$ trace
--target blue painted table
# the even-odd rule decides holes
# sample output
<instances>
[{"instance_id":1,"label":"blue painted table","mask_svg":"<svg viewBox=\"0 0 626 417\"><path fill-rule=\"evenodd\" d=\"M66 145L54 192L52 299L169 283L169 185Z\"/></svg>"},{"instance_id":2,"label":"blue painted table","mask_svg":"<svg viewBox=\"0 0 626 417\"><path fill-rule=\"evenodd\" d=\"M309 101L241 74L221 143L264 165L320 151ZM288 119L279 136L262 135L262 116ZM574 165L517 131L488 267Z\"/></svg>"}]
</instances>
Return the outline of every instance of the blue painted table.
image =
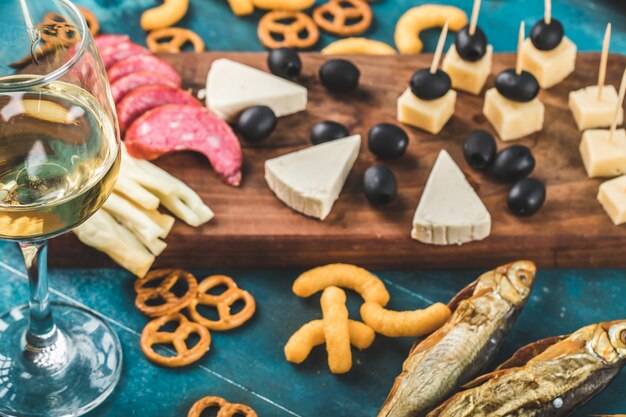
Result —
<instances>
[{"instance_id":1,"label":"blue painted table","mask_svg":"<svg viewBox=\"0 0 626 417\"><path fill-rule=\"evenodd\" d=\"M100 312L112 322L124 345L124 370L120 384L111 397L89 416L184 417L195 400L207 395L216 395L251 405L262 416L337 416L375 416L401 366L412 341L407 339L389 339L379 336L370 350L354 353L355 366L348 375L336 377L328 373L324 348L317 348L305 364L294 366L285 361L282 348L289 335L303 323L321 316L318 296L304 301L291 294L290 285L300 271L196 271L199 278L213 272L233 274L243 288L253 293L258 301L258 311L253 320L243 328L227 333L214 333L211 352L196 364L183 369L169 370L153 366L143 356L139 348L139 334L147 320L133 306L133 278L121 269L97 270L51 270L54 298L82 305ZM560 270L539 272L532 297L518 324L511 333L500 355L500 361L526 343L552 335L566 333L593 322L626 318L626 272L613 270ZM616 1L553 0L554 14L564 22L567 33L582 50L599 50L604 26L609 18L615 23L611 52L626 53L626 5ZM201 33L210 50L261 50L255 34L259 14L241 19L231 14L225 0L191 0L191 12L180 24ZM417 272L376 271L385 281L392 295L391 309L416 309L436 301L446 301L476 276L480 271L421 271ZM532 25L542 14L542 1L484 0L480 23L498 52L514 49L518 22L522 19ZM137 24L141 11L157 4L157 0L81 0L82 4L92 9L101 19L104 32L128 32L135 41L143 42L144 36ZM0 311L27 300L27 287L21 258L16 246L0 242ZM368 36L391 43L396 19L416 2L408 0L380 0L373 4L377 21ZM625 372L613 385L575 415L626 413L626 376ZM349 306L352 317L358 317L359 300L350 293ZM436 33L425 33L427 51L433 49ZM470 0L448 1L470 11ZM320 46L334 39L323 35Z\"/></svg>"}]
</instances>

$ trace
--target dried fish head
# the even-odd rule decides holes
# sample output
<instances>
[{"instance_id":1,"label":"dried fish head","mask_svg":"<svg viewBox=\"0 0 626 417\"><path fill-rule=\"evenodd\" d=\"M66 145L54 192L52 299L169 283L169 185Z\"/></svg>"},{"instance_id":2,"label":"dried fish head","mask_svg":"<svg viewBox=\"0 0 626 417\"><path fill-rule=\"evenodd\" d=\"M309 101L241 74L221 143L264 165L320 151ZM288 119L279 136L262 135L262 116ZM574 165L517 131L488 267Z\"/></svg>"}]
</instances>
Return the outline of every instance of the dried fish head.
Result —
<instances>
[{"instance_id":1,"label":"dried fish head","mask_svg":"<svg viewBox=\"0 0 626 417\"><path fill-rule=\"evenodd\" d=\"M482 292L491 291L497 294L514 306L523 305L526 301L529 295L533 285L536 273L536 267L534 263L529 261L519 261L512 264L501 266L491 271L487 272L478 278L476 288L474 294Z\"/></svg>"}]
</instances>

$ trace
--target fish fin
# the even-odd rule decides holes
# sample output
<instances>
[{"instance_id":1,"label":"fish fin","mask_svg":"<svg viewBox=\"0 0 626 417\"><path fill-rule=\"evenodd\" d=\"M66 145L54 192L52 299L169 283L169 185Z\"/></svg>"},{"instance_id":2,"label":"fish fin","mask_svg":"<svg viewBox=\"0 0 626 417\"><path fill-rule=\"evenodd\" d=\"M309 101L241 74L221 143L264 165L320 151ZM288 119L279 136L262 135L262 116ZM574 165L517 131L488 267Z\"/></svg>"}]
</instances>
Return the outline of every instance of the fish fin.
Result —
<instances>
[{"instance_id":1,"label":"fish fin","mask_svg":"<svg viewBox=\"0 0 626 417\"><path fill-rule=\"evenodd\" d=\"M448 304L448 306L453 313L456 310L461 301L470 298L473 294L478 282L477 280L468 285L464 288L452 298Z\"/></svg>"},{"instance_id":2,"label":"fish fin","mask_svg":"<svg viewBox=\"0 0 626 417\"><path fill-rule=\"evenodd\" d=\"M531 343L521 348L514 353L512 357L496 368L496 370L502 370L511 368L524 366L529 361L533 358L542 353L547 349L557 343L562 341L570 335L564 335L562 336L557 336L551 337Z\"/></svg>"}]
</instances>

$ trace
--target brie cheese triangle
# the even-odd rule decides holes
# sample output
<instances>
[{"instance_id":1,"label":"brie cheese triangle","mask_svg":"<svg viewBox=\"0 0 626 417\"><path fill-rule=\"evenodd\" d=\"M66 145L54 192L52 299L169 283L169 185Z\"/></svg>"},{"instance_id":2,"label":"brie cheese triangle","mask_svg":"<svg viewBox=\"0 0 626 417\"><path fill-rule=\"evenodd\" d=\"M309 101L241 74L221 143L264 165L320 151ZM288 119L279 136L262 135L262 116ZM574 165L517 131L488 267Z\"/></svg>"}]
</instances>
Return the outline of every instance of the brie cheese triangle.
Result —
<instances>
[{"instance_id":1,"label":"brie cheese triangle","mask_svg":"<svg viewBox=\"0 0 626 417\"><path fill-rule=\"evenodd\" d=\"M306 215L324 220L330 212L343 187L344 183L356 160L360 149L361 135L355 135L313 146L265 161L265 177L269 187L281 201L294 210Z\"/></svg>"},{"instance_id":2,"label":"brie cheese triangle","mask_svg":"<svg viewBox=\"0 0 626 417\"><path fill-rule=\"evenodd\" d=\"M438 245L461 244L472 241L484 239L490 234L491 224L491 217L485 206L469 183L461 170L446 151L442 149L431 171L413 219L412 238L425 243Z\"/></svg>"},{"instance_id":3,"label":"brie cheese triangle","mask_svg":"<svg viewBox=\"0 0 626 417\"><path fill-rule=\"evenodd\" d=\"M265 105L271 108L278 117L298 112L306 109L307 101L307 89L297 84L265 72L228 59L217 59L212 64L207 77L206 94L206 106L221 118L228 121L232 120L242 111L252 106Z\"/></svg>"}]
</instances>

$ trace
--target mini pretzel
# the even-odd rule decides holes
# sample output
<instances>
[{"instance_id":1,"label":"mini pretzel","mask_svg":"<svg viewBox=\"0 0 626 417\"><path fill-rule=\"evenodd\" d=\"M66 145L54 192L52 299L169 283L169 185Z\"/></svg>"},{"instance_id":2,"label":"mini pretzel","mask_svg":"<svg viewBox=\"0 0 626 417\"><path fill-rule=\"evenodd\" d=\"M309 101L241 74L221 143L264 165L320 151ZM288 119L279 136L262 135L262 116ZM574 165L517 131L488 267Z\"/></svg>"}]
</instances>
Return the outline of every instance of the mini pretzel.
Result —
<instances>
[{"instance_id":1,"label":"mini pretzel","mask_svg":"<svg viewBox=\"0 0 626 417\"><path fill-rule=\"evenodd\" d=\"M329 44L321 50L321 54L334 55L362 54L375 55L395 55L396 51L386 43L370 39L355 37L340 39Z\"/></svg>"},{"instance_id":2,"label":"mini pretzel","mask_svg":"<svg viewBox=\"0 0 626 417\"><path fill-rule=\"evenodd\" d=\"M201 399L196 402L189 411L189 412L187 417L200 417L204 410L211 407L217 407L220 409L215 417L231 417L236 416L257 417L257 413L253 409L248 406L240 404L233 404L220 397L213 396L209 396Z\"/></svg>"},{"instance_id":3,"label":"mini pretzel","mask_svg":"<svg viewBox=\"0 0 626 417\"><path fill-rule=\"evenodd\" d=\"M463 28L468 22L466 13L457 7L432 4L418 6L410 9L401 16L396 25L394 37L398 51L403 54L413 54L420 53L423 47L423 44L419 37L421 31L431 28L442 27L448 22L449 31L457 31Z\"/></svg>"},{"instance_id":4,"label":"mini pretzel","mask_svg":"<svg viewBox=\"0 0 626 417\"><path fill-rule=\"evenodd\" d=\"M180 28L165 28L155 30L149 33L146 40L148 48L151 52L158 53L158 52L179 53L184 45L188 42L192 44L195 52L201 52L205 50L205 45L201 37L191 30Z\"/></svg>"},{"instance_id":5,"label":"mini pretzel","mask_svg":"<svg viewBox=\"0 0 626 417\"><path fill-rule=\"evenodd\" d=\"M141 335L140 343L143 352L148 359L156 364L168 367L179 367L188 365L198 360L208 351L211 341L211 337L208 329L198 324L190 322L186 317L179 313L175 313L157 318L149 322L145 327ZM170 357L161 355L155 352L153 348L154 344L171 344L176 351L176 355ZM166 323L176 321L180 323L174 332L169 332L159 331ZM191 334L198 334L199 340L195 346L189 349L185 342Z\"/></svg>"},{"instance_id":6,"label":"mini pretzel","mask_svg":"<svg viewBox=\"0 0 626 417\"><path fill-rule=\"evenodd\" d=\"M138 279L135 283L135 290L137 294L135 302L136 307L143 313L151 317L157 317L166 315L177 312L188 306L192 302L196 295L198 290L198 285L196 279L191 273L178 269L161 269L150 272L143 278ZM183 279L187 284L188 288L185 294L180 297L171 292L172 287L177 283L179 279ZM161 298L165 303L156 306L147 304L147 300L153 300ZM158 280L163 280L155 287L146 287L146 284Z\"/></svg>"},{"instance_id":7,"label":"mini pretzel","mask_svg":"<svg viewBox=\"0 0 626 417\"><path fill-rule=\"evenodd\" d=\"M335 35L344 36L359 34L364 32L370 27L372 20L372 11L369 5L363 0L330 0L330 1L316 8L313 13L313 19L322 29ZM344 7L344 5L349 5L349 7Z\"/></svg>"},{"instance_id":8,"label":"mini pretzel","mask_svg":"<svg viewBox=\"0 0 626 417\"><path fill-rule=\"evenodd\" d=\"M100 26L99 21L95 15L88 9L82 6L77 6L83 15L85 19L90 32L93 37L99 32Z\"/></svg>"},{"instance_id":9,"label":"mini pretzel","mask_svg":"<svg viewBox=\"0 0 626 417\"><path fill-rule=\"evenodd\" d=\"M388 337L417 337L429 334L443 326L451 314L449 307L441 303L434 304L422 310L406 311L399 312L385 309L377 303L367 302L361 306L361 316L364 322L376 332Z\"/></svg>"},{"instance_id":10,"label":"mini pretzel","mask_svg":"<svg viewBox=\"0 0 626 417\"><path fill-rule=\"evenodd\" d=\"M143 12L140 20L140 24L143 30L148 31L172 26L182 19L186 15L189 5L189 0L164 0L163 4Z\"/></svg>"},{"instance_id":11,"label":"mini pretzel","mask_svg":"<svg viewBox=\"0 0 626 417\"><path fill-rule=\"evenodd\" d=\"M384 307L389 301L390 296L383 282L378 278L365 269L349 264L330 264L325 266L317 267L301 274L294 283L292 289L297 296L306 298L319 291L331 286L335 286L350 289L360 294L365 301L375 302Z\"/></svg>"},{"instance_id":12,"label":"mini pretzel","mask_svg":"<svg viewBox=\"0 0 626 417\"><path fill-rule=\"evenodd\" d=\"M325 343L323 320L314 320L305 324L292 335L285 346L284 351L287 361L298 364L303 362L308 356L314 347ZM375 332L364 323L352 320L348 320L348 325L350 344L360 350L369 348L375 339Z\"/></svg>"},{"instance_id":13,"label":"mini pretzel","mask_svg":"<svg viewBox=\"0 0 626 417\"><path fill-rule=\"evenodd\" d=\"M246 291L239 289L236 283L230 277L222 275L214 275L203 280L198 287L198 295L191 302L188 308L189 315L193 321L202 325L211 330L221 331L233 329L242 325L251 318L255 311L255 301L251 294ZM219 316L219 320L215 321L207 319L198 313L197 308L198 304L217 308ZM230 311L233 304L239 300L243 301L245 305L242 310L232 316ZM222 285L226 286L227 290L218 295L214 295L207 293L212 289Z\"/></svg>"},{"instance_id":14,"label":"mini pretzel","mask_svg":"<svg viewBox=\"0 0 626 417\"><path fill-rule=\"evenodd\" d=\"M319 40L319 31L316 25L311 18L302 12L290 11L270 11L260 20L258 28L258 36L262 44L266 47L272 49L283 47L298 48L307 48L312 46ZM283 37L280 41L275 39L274 36ZM290 20L290 23L283 23L284 20ZM306 36L301 38L301 34Z\"/></svg>"},{"instance_id":15,"label":"mini pretzel","mask_svg":"<svg viewBox=\"0 0 626 417\"><path fill-rule=\"evenodd\" d=\"M29 54L18 61L10 64L11 68L20 69L33 62L37 62L38 59L56 53L60 50L65 51L72 45L80 40L80 33L74 25L68 22L64 16L53 12L48 12L44 17L41 22L37 27L37 34L39 38L37 42L34 54Z\"/></svg>"}]
</instances>

